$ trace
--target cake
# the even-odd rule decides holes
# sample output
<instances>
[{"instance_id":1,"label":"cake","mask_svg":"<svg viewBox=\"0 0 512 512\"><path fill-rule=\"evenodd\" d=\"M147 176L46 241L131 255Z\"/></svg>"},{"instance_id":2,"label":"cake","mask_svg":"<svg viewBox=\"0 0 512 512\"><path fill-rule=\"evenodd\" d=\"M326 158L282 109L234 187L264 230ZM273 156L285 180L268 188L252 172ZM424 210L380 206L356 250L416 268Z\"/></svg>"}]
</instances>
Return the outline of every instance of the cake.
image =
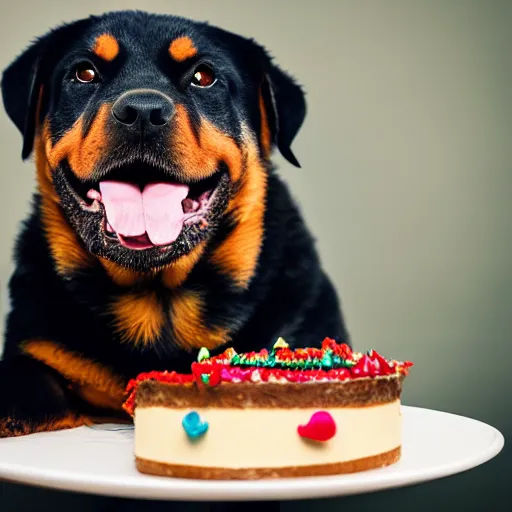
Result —
<instances>
[{"instance_id":1,"label":"cake","mask_svg":"<svg viewBox=\"0 0 512 512\"><path fill-rule=\"evenodd\" d=\"M212 356L202 348L188 375L171 372L145 372L129 382L124 409L134 417L134 451L136 467L142 473L192 479L252 479L292 477L352 473L390 465L398 461L401 455L401 402L402 384L412 363L386 359L374 350L363 353L352 351L348 345L326 338L320 348L298 348L292 351L283 339L278 340L272 350L239 354L230 348L218 356Z\"/></svg>"}]
</instances>

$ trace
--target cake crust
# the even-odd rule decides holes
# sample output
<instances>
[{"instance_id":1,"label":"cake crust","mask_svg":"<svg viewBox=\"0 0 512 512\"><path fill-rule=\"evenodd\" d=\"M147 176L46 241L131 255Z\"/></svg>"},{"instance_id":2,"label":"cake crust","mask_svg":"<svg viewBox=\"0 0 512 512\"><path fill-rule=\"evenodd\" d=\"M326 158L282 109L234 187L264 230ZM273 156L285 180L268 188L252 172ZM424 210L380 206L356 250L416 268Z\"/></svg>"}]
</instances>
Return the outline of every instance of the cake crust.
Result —
<instances>
[{"instance_id":1,"label":"cake crust","mask_svg":"<svg viewBox=\"0 0 512 512\"><path fill-rule=\"evenodd\" d=\"M401 458L401 445L394 449L377 455L344 462L290 467L254 468L239 468L235 469L229 468L180 465L167 464L144 459L136 456L136 467L141 473L178 478L209 480L245 480L268 479L286 478L314 476L323 476L354 473L384 467L395 463Z\"/></svg>"},{"instance_id":2,"label":"cake crust","mask_svg":"<svg viewBox=\"0 0 512 512\"><path fill-rule=\"evenodd\" d=\"M404 375L377 378L339 381L300 383L223 383L215 387L198 387L194 385L177 385L151 380L142 381L137 388L136 407L145 407L160 406L172 408L202 408L206 407L223 408L276 408L287 409L296 408L365 407L391 402L400 398Z\"/></svg>"}]
</instances>

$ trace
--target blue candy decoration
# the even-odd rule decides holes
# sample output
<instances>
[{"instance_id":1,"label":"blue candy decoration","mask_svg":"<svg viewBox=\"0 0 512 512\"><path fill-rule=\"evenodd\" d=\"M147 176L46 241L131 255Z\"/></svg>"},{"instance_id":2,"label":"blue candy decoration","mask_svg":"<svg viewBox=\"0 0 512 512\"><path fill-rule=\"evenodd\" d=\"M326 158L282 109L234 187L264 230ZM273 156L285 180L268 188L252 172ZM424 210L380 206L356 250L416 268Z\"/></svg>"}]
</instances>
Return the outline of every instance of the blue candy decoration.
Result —
<instances>
[{"instance_id":1,"label":"blue candy decoration","mask_svg":"<svg viewBox=\"0 0 512 512\"><path fill-rule=\"evenodd\" d=\"M192 411L183 418L182 423L184 429L189 438L194 439L198 438L205 434L209 426L208 422L201 420L200 415L196 411Z\"/></svg>"}]
</instances>

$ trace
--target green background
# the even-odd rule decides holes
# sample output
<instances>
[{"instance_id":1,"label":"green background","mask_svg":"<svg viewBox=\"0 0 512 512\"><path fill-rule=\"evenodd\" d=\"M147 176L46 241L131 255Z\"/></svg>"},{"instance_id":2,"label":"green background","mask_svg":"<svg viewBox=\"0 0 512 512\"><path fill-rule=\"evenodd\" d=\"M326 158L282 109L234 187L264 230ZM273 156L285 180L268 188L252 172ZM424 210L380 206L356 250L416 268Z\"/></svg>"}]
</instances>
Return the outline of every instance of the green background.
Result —
<instances>
[{"instance_id":1,"label":"green background","mask_svg":"<svg viewBox=\"0 0 512 512\"><path fill-rule=\"evenodd\" d=\"M358 349L375 348L386 355L417 363L405 385L404 403L466 415L492 424L508 436L512 434L510 383L512 316L512 144L512 1L319 0L198 1L57 1L21 0L0 6L0 68L4 68L30 40L60 22L111 9L134 8L185 15L251 36L269 48L279 64L293 73L306 88L309 107L308 118L293 147L303 167L296 171L275 155L284 178L290 185L316 238L325 266L339 289L350 331ZM415 487L346 499L282 504L282 510L452 510L455 505L470 510L501 510L500 501L511 497L512 454L507 445L501 455L493 461L468 473ZM5 289L11 269L11 248L34 186L33 164L20 162L21 138L4 114L0 119L0 146L4 171L0 174L1 214L0 278L2 314L9 310ZM9 511L43 509L86 511L113 510L119 501L0 484L0 511ZM204 505L175 504L176 510L204 510Z\"/></svg>"}]
</instances>

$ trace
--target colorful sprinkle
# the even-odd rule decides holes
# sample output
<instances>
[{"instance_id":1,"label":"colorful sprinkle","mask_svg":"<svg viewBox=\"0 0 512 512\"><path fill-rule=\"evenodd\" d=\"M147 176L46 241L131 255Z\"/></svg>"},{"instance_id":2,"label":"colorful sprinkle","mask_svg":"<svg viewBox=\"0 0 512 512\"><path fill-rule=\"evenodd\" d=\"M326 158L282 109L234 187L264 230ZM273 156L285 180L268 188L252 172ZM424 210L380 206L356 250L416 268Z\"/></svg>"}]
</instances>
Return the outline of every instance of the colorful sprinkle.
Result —
<instances>
[{"instance_id":1,"label":"colorful sprinkle","mask_svg":"<svg viewBox=\"0 0 512 512\"><path fill-rule=\"evenodd\" d=\"M323 368L332 368L333 364L333 359L330 353L328 352L326 352L322 358L321 363L321 364Z\"/></svg>"},{"instance_id":2,"label":"colorful sprinkle","mask_svg":"<svg viewBox=\"0 0 512 512\"><path fill-rule=\"evenodd\" d=\"M273 347L274 352L275 351L278 349L284 348L288 348L289 346L285 339L281 337L279 337L277 341L275 343Z\"/></svg>"},{"instance_id":3,"label":"colorful sprinkle","mask_svg":"<svg viewBox=\"0 0 512 512\"><path fill-rule=\"evenodd\" d=\"M202 347L199 351L197 358L197 361L200 362L202 361L210 358L210 354L207 348L206 347Z\"/></svg>"},{"instance_id":4,"label":"colorful sprinkle","mask_svg":"<svg viewBox=\"0 0 512 512\"><path fill-rule=\"evenodd\" d=\"M204 435L207 431L209 426L208 422L201 420L200 415L196 411L192 411L185 416L182 421L182 425L188 437L192 439L196 439Z\"/></svg>"},{"instance_id":5,"label":"colorful sprinkle","mask_svg":"<svg viewBox=\"0 0 512 512\"><path fill-rule=\"evenodd\" d=\"M320 411L313 414L307 424L299 426L297 430L299 435L303 438L315 441L324 442L333 438L336 433L336 424L330 413L326 411Z\"/></svg>"},{"instance_id":6,"label":"colorful sprinkle","mask_svg":"<svg viewBox=\"0 0 512 512\"><path fill-rule=\"evenodd\" d=\"M191 363L191 374L181 374L171 371L142 373L135 379L130 380L126 389L128 396L122 408L132 416L135 405L135 395L138 384L146 380L155 380L172 385L193 386L212 388L223 383L268 382L272 383L289 382L295 383L314 382L343 381L362 378L388 377L400 377L408 375L409 368L414 365L408 361L402 362L382 357L376 350L370 350L364 353L355 352L346 344L339 344L329 338L324 339L320 348L307 347L292 350L283 338L279 338L271 351L265 350L238 354L232 347L217 356L211 356L206 348L200 350L196 362Z\"/></svg>"}]
</instances>

